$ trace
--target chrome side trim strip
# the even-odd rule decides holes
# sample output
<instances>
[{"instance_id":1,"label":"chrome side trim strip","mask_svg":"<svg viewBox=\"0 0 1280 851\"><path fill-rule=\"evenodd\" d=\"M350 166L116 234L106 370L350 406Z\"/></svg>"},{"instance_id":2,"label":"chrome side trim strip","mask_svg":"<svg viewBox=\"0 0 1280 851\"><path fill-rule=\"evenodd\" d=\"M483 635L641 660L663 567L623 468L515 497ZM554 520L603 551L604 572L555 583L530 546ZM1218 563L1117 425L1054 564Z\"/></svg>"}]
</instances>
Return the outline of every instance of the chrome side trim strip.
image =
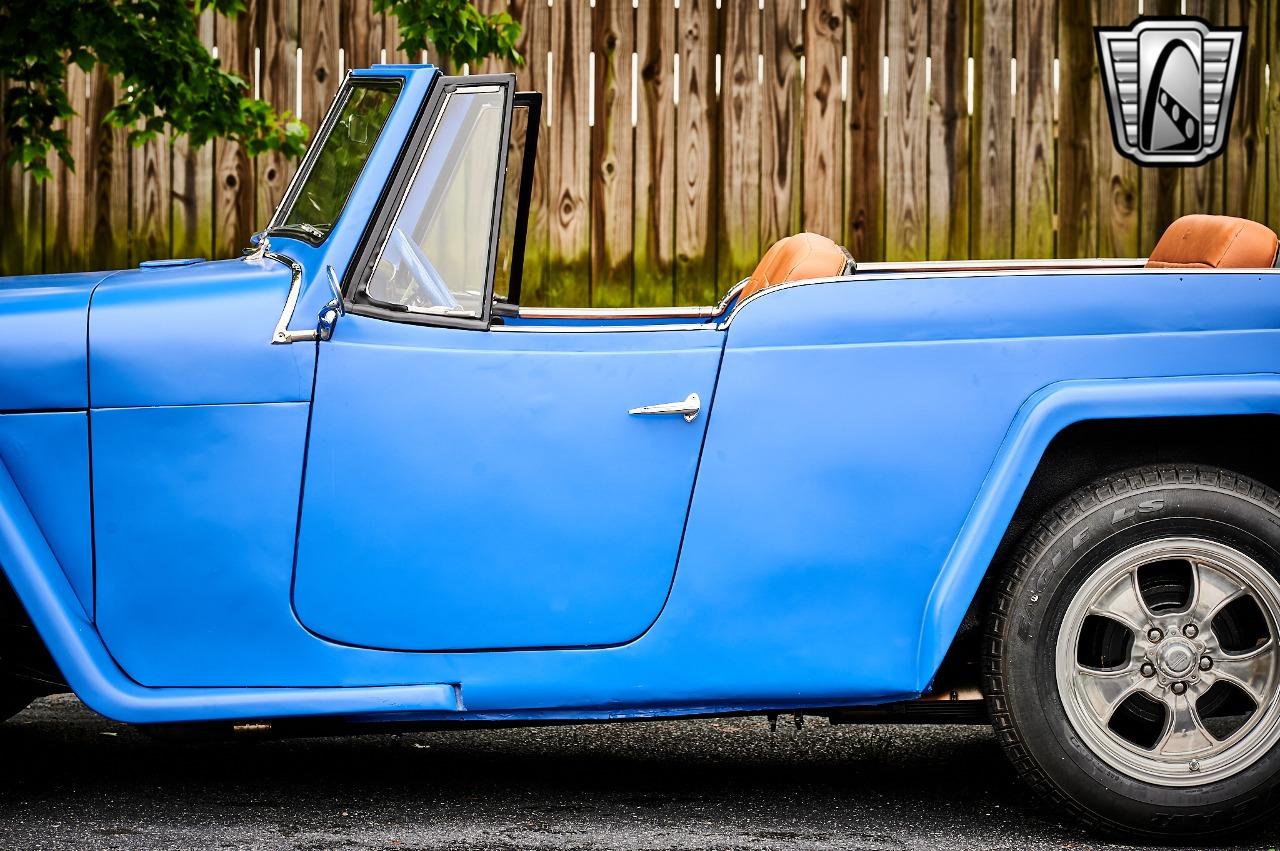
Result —
<instances>
[{"instance_id":1,"label":"chrome side trim strip","mask_svg":"<svg viewBox=\"0 0 1280 851\"><path fill-rule=\"evenodd\" d=\"M746 285L745 279L733 286L723 299L716 306L613 308L566 308L544 307L520 307L518 316L523 319L538 319L561 320L572 319L587 320L630 319L665 319L676 318L709 319L722 315Z\"/></svg>"},{"instance_id":2,"label":"chrome side trim strip","mask_svg":"<svg viewBox=\"0 0 1280 851\"><path fill-rule=\"evenodd\" d=\"M300 293L302 274L302 267L291 258L279 253L267 251L262 255L288 266L291 273L290 289L283 310L272 335L271 344L286 344L302 341L313 341L319 338L318 328L304 331L290 331L288 326L293 316ZM247 261L255 258L245 257Z\"/></svg>"}]
</instances>

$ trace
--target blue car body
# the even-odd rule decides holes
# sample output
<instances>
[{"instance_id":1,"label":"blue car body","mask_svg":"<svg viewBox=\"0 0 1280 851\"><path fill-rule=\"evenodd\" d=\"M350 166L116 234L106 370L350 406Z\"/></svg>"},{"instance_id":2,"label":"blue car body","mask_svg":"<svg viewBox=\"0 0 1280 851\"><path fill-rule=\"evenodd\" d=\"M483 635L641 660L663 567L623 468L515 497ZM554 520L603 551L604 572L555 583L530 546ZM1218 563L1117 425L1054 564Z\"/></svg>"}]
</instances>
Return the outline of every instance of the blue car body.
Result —
<instances>
[{"instance_id":1,"label":"blue car body","mask_svg":"<svg viewBox=\"0 0 1280 851\"><path fill-rule=\"evenodd\" d=\"M430 119L438 72L427 66L378 66L350 77L396 81L400 95L339 219L322 243L272 233L269 251L218 262L163 263L123 272L12 278L0 282L0 565L70 689L108 717L139 723L329 716L375 721L541 721L846 707L910 700L929 690L1047 446L1067 427L1092 420L1280 414L1280 271L1149 271L1133 266L864 268L852 275L793 283L707 309L682 311L510 311L468 326L396 321L334 300L328 268L342 281L395 188L406 144ZM693 394L703 401L696 418L628 416L629 409Z\"/></svg>"}]
</instances>

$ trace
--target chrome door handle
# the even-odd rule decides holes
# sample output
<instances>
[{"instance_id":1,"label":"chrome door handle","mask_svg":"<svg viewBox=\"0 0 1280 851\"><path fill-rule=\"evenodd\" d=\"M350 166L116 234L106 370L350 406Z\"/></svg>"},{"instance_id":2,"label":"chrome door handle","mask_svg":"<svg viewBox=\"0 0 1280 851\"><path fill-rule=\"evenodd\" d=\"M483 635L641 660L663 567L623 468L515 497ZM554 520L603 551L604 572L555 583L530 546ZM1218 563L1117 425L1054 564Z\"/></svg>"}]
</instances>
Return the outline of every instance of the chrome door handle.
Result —
<instances>
[{"instance_id":1,"label":"chrome door handle","mask_svg":"<svg viewBox=\"0 0 1280 851\"><path fill-rule=\"evenodd\" d=\"M682 415L686 422L693 422L700 410L700 399L697 393L691 393L682 401L637 407L631 409L627 412L632 415Z\"/></svg>"}]
</instances>

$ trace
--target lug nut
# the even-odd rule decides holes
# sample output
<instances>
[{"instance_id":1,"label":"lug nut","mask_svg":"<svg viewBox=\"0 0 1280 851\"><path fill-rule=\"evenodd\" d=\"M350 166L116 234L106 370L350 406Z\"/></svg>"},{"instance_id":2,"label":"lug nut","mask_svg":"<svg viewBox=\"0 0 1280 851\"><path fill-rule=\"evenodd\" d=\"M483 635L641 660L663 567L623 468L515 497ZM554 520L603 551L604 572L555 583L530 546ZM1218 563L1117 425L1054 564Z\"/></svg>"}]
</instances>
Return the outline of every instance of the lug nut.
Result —
<instances>
[{"instance_id":1,"label":"lug nut","mask_svg":"<svg viewBox=\"0 0 1280 851\"><path fill-rule=\"evenodd\" d=\"M1149 662L1144 662L1140 668L1140 672L1143 677L1149 678L1155 675L1155 668L1153 664Z\"/></svg>"},{"instance_id":2,"label":"lug nut","mask_svg":"<svg viewBox=\"0 0 1280 851\"><path fill-rule=\"evenodd\" d=\"M1194 624L1187 624L1183 629L1184 635L1189 638L1195 638L1198 633L1198 627Z\"/></svg>"},{"instance_id":3,"label":"lug nut","mask_svg":"<svg viewBox=\"0 0 1280 851\"><path fill-rule=\"evenodd\" d=\"M1161 630L1157 628L1151 628L1147 634L1150 642L1156 643L1162 640L1163 634Z\"/></svg>"},{"instance_id":4,"label":"lug nut","mask_svg":"<svg viewBox=\"0 0 1280 851\"><path fill-rule=\"evenodd\" d=\"M1171 691L1176 695L1181 695L1185 693L1187 688L1186 683L1180 681L1178 682L1174 682L1171 686Z\"/></svg>"},{"instance_id":5,"label":"lug nut","mask_svg":"<svg viewBox=\"0 0 1280 851\"><path fill-rule=\"evenodd\" d=\"M1202 656L1199 662L1199 667L1201 671L1208 671L1212 668L1213 662L1211 658L1207 656Z\"/></svg>"}]
</instances>

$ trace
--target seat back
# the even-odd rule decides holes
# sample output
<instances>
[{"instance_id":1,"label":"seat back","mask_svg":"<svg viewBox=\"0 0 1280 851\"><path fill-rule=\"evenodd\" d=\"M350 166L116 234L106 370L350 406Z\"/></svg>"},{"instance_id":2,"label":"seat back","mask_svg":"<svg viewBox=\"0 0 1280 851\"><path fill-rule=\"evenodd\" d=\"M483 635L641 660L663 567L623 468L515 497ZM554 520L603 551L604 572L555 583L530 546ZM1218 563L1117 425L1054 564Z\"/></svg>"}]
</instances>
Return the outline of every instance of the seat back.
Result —
<instances>
[{"instance_id":1,"label":"seat back","mask_svg":"<svg viewBox=\"0 0 1280 851\"><path fill-rule=\"evenodd\" d=\"M1280 238L1268 227L1250 220L1226 216L1194 214L1181 217L1169 226L1160 239L1146 264L1148 268L1268 268L1276 262Z\"/></svg>"},{"instance_id":2,"label":"seat back","mask_svg":"<svg viewBox=\"0 0 1280 851\"><path fill-rule=\"evenodd\" d=\"M761 291L788 282L813 278L832 277L853 272L853 261L847 251L828 238L814 233L805 232L777 240L765 254L743 288L740 299L745 299Z\"/></svg>"}]
</instances>

